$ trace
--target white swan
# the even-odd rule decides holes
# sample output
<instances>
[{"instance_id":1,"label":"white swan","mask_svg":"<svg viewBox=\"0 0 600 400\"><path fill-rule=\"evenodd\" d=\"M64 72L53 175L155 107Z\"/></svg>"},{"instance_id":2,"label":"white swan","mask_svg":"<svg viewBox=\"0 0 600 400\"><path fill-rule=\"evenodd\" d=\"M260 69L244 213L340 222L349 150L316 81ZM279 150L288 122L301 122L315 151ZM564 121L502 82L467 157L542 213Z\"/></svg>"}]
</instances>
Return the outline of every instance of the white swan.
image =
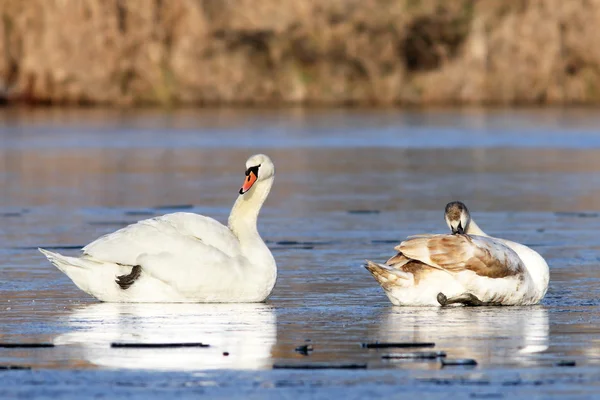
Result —
<instances>
[{"instance_id":1,"label":"white swan","mask_svg":"<svg viewBox=\"0 0 600 400\"><path fill-rule=\"evenodd\" d=\"M399 253L387 261L385 265L367 261L366 267L382 287L393 304L421 306L461 303L465 305L528 305L537 304L544 296L547 290L549 279L549 270L546 262L538 253L524 245L503 239L490 237L483 232L472 219L465 205L460 202L452 202L446 206L445 219L453 234L415 236L408 239L395 248Z\"/></svg>"},{"instance_id":2,"label":"white swan","mask_svg":"<svg viewBox=\"0 0 600 400\"><path fill-rule=\"evenodd\" d=\"M227 227L211 218L191 213L175 213L141 221L102 237L84 247L81 257L69 257L39 249L55 266L69 276L80 289L102 301L115 302L262 302L269 296L275 284L277 273L275 259L257 231L257 218L261 207L268 195L273 183L275 170L270 158L261 154L250 157L246 163L246 178L230 214Z\"/></svg>"}]
</instances>

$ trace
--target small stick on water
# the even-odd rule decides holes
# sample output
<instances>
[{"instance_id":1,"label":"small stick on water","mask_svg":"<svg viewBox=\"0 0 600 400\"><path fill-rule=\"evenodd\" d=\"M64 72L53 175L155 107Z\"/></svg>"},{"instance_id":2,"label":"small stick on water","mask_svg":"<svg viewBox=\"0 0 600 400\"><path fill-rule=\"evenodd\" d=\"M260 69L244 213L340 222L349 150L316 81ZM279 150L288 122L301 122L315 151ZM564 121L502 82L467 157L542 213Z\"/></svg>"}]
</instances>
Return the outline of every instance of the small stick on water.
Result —
<instances>
[{"instance_id":1,"label":"small stick on water","mask_svg":"<svg viewBox=\"0 0 600 400\"><path fill-rule=\"evenodd\" d=\"M381 240L375 239L377 240L371 240L371 243L374 244L398 244L398 240L396 239L391 240L383 239L385 240Z\"/></svg>"},{"instance_id":2,"label":"small stick on water","mask_svg":"<svg viewBox=\"0 0 600 400\"><path fill-rule=\"evenodd\" d=\"M295 348L295 351L298 352L303 355L308 356L310 351L313 351L314 349L312 345L311 344L307 344L305 345L299 346Z\"/></svg>"},{"instance_id":3,"label":"small stick on water","mask_svg":"<svg viewBox=\"0 0 600 400\"><path fill-rule=\"evenodd\" d=\"M130 216L150 216L155 214L155 212L148 210L129 210L131 211L127 211L123 214Z\"/></svg>"},{"instance_id":4,"label":"small stick on water","mask_svg":"<svg viewBox=\"0 0 600 400\"><path fill-rule=\"evenodd\" d=\"M367 369L367 364L274 364L272 369Z\"/></svg>"},{"instance_id":5,"label":"small stick on water","mask_svg":"<svg viewBox=\"0 0 600 400\"><path fill-rule=\"evenodd\" d=\"M22 214L18 212L7 212L5 213L0 213L0 216L3 217L20 217Z\"/></svg>"},{"instance_id":6,"label":"small stick on water","mask_svg":"<svg viewBox=\"0 0 600 400\"><path fill-rule=\"evenodd\" d=\"M576 366L576 362L572 360L561 360L556 363L555 366L560 367L572 367Z\"/></svg>"},{"instance_id":7,"label":"small stick on water","mask_svg":"<svg viewBox=\"0 0 600 400\"><path fill-rule=\"evenodd\" d=\"M443 367L448 366L476 366L477 364L476 360L472 359L447 359L441 358L441 363Z\"/></svg>"},{"instance_id":8,"label":"small stick on water","mask_svg":"<svg viewBox=\"0 0 600 400\"><path fill-rule=\"evenodd\" d=\"M446 353L442 351L435 351L431 352L420 352L398 353L393 353L387 354L382 356L382 359L435 359L442 358L446 357Z\"/></svg>"},{"instance_id":9,"label":"small stick on water","mask_svg":"<svg viewBox=\"0 0 600 400\"><path fill-rule=\"evenodd\" d=\"M200 343L111 343L111 348L181 348L198 347L205 348L211 345Z\"/></svg>"},{"instance_id":10,"label":"small stick on water","mask_svg":"<svg viewBox=\"0 0 600 400\"><path fill-rule=\"evenodd\" d=\"M289 240L283 240L281 241L277 241L276 244L279 245L287 246L300 245L301 243L297 241Z\"/></svg>"},{"instance_id":11,"label":"small stick on water","mask_svg":"<svg viewBox=\"0 0 600 400\"><path fill-rule=\"evenodd\" d=\"M58 251L63 250L79 250L85 246L86 245L63 245L65 246L57 245L46 245L40 244L42 245L34 246L22 246L12 247L13 249L22 250L37 250L38 248L42 248L48 250L54 250Z\"/></svg>"},{"instance_id":12,"label":"small stick on water","mask_svg":"<svg viewBox=\"0 0 600 400\"><path fill-rule=\"evenodd\" d=\"M13 365L0 365L0 370L4 371L11 370L29 370L33 369L29 366Z\"/></svg>"},{"instance_id":13,"label":"small stick on water","mask_svg":"<svg viewBox=\"0 0 600 400\"><path fill-rule=\"evenodd\" d=\"M195 206L191 204L176 204L174 205L161 205L153 207L153 209L160 210L178 210L191 209Z\"/></svg>"},{"instance_id":14,"label":"small stick on water","mask_svg":"<svg viewBox=\"0 0 600 400\"><path fill-rule=\"evenodd\" d=\"M55 347L54 344L50 343L0 343L0 348L50 348Z\"/></svg>"},{"instance_id":15,"label":"small stick on water","mask_svg":"<svg viewBox=\"0 0 600 400\"><path fill-rule=\"evenodd\" d=\"M434 347L436 343L430 342L399 342L393 343L395 342L383 343L376 342L374 343L362 343L362 348L372 348L376 349L381 348L423 348Z\"/></svg>"}]
</instances>

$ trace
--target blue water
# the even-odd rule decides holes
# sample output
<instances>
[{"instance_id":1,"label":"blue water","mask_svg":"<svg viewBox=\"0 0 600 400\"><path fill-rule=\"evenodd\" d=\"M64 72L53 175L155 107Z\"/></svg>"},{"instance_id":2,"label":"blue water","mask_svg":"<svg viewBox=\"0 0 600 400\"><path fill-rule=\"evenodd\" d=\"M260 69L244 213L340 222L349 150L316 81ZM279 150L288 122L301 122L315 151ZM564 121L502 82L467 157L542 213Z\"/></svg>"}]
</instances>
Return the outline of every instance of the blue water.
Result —
<instances>
[{"instance_id":1,"label":"blue water","mask_svg":"<svg viewBox=\"0 0 600 400\"><path fill-rule=\"evenodd\" d=\"M360 148L369 147L423 149L442 148L543 148L588 149L600 147L600 138L597 134L600 123L600 116L593 110L557 109L509 110L442 110L405 112L394 110L367 111L361 110L335 111L282 110L277 112L261 110L253 111L227 110L156 112L151 111L125 112L106 110L22 112L3 117L4 125L0 131L4 147L11 148L155 148L222 148L281 149L302 147L307 148Z\"/></svg>"},{"instance_id":2,"label":"blue water","mask_svg":"<svg viewBox=\"0 0 600 400\"><path fill-rule=\"evenodd\" d=\"M0 398L156 398L167 397L255 398L419 396L426 398L593 398L600 382L600 247L596 239L600 226L600 119L593 110L438 110L426 111L224 110L138 111L41 109L37 110L0 110L1 193L0 214L0 342L54 342L50 349L0 349L0 364L33 368L25 371L0 371ZM259 230L275 255L279 269L278 285L265 305L154 305L102 304L84 294L35 250L39 245L69 254L98 237L140 219L181 210L202 213L225 222L243 177L245 159L256 151L269 154L278 169L274 188L261 214ZM364 259L387 260L397 242L411 234L446 231L442 209L449 200L464 200L481 227L489 233L530 245L546 258L551 268L551 286L541 305L533 307L434 309L393 307L374 280L361 266ZM359 344L377 341L431 341L450 358L473 358L477 367L444 367L436 360L384 360L383 355L401 350L367 350ZM167 341L208 343L210 348L178 349L113 349L111 341ZM365 370L278 370L275 365L361 365ZM306 357L293 349L308 343L315 348ZM558 366L562 362L575 362L575 367Z\"/></svg>"}]
</instances>

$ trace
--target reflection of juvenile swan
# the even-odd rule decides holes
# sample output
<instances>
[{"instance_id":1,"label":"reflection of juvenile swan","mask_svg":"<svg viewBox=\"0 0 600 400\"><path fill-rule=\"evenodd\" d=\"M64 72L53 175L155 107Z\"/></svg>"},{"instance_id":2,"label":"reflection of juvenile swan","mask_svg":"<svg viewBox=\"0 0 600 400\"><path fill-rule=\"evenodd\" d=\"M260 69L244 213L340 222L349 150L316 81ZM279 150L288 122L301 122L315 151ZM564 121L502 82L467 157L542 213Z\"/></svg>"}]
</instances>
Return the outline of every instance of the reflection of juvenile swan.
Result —
<instances>
[{"instance_id":1,"label":"reflection of juvenile swan","mask_svg":"<svg viewBox=\"0 0 600 400\"><path fill-rule=\"evenodd\" d=\"M536 361L527 355L545 351L549 345L549 326L548 313L543 307L482 308L447 308L443 309L413 308L391 308L379 327L377 339L381 341L405 341L410 340L432 342L436 342L436 349L446 351L448 356L474 358L478 361L490 364L501 364L512 363L527 364Z\"/></svg>"},{"instance_id":2,"label":"reflection of juvenile swan","mask_svg":"<svg viewBox=\"0 0 600 400\"><path fill-rule=\"evenodd\" d=\"M57 345L77 345L64 348L80 354L73 354L71 358L81 357L94 364L114 368L157 369L250 369L269 368L271 364L271 349L276 340L276 317L271 307L264 304L115 304L103 303L77 309L69 316L67 324L74 331L58 336L53 343ZM210 344L209 348L132 349L110 348L110 342L161 343L199 342ZM225 357L222 352L230 352Z\"/></svg>"}]
</instances>

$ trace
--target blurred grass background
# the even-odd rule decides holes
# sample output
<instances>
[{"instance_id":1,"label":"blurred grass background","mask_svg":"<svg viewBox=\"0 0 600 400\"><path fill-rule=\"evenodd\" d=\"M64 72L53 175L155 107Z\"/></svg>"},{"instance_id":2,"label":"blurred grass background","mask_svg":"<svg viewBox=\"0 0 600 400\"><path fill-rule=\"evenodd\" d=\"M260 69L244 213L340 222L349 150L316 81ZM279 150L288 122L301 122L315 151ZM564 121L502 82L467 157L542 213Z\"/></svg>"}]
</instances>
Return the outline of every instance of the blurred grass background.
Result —
<instances>
[{"instance_id":1,"label":"blurred grass background","mask_svg":"<svg viewBox=\"0 0 600 400\"><path fill-rule=\"evenodd\" d=\"M558 104L592 104L600 101L600 0L93 0L0 0L0 99L5 103L105 105L271 105L290 104L313 105L353 105Z\"/></svg>"}]
</instances>

